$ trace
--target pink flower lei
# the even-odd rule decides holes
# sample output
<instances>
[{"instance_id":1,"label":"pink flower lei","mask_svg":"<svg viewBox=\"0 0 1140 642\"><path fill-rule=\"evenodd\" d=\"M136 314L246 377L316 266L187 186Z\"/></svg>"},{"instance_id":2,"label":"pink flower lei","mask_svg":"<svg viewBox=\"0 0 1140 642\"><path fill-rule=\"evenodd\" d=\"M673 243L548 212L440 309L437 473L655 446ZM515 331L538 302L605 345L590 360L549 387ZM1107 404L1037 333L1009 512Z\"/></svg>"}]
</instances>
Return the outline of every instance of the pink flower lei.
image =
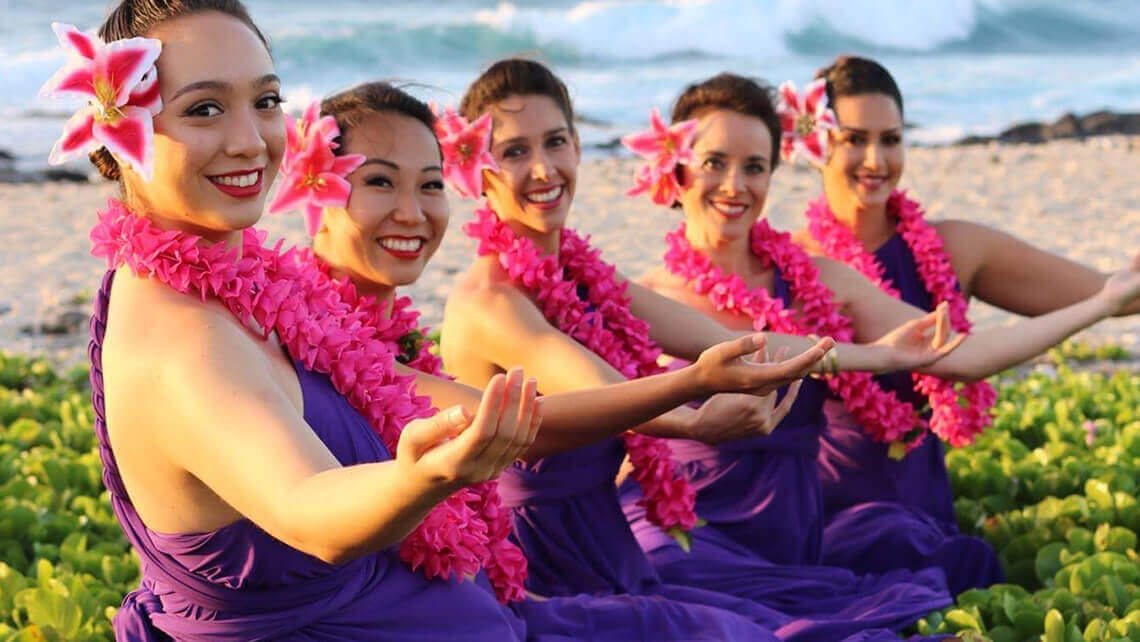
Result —
<instances>
[{"instance_id":1,"label":"pink flower lei","mask_svg":"<svg viewBox=\"0 0 1140 642\"><path fill-rule=\"evenodd\" d=\"M648 324L631 314L625 284L619 284L614 277L615 268L601 259L598 251L571 229L562 228L558 254L544 256L531 240L516 234L487 205L476 210L474 220L464 226L464 232L477 241L479 255L495 255L512 282L529 293L545 317L560 330L584 345L628 378L648 376L664 371L656 362L661 351L648 336ZM678 472L667 444L664 440L626 431L623 441L634 468L632 475L642 488L643 498L637 503L646 509L648 519L674 537L687 549L690 542L689 532L698 524L695 508L695 490ZM580 284L587 288L587 301L583 301L576 290Z\"/></svg>"},{"instance_id":2,"label":"pink flower lei","mask_svg":"<svg viewBox=\"0 0 1140 642\"><path fill-rule=\"evenodd\" d=\"M958 281L937 231L926 221L920 205L900 191L894 191L889 198L886 211L897 219L897 231L913 253L920 278L935 304L948 303L951 322L956 331L968 334L972 328L966 314L968 303L958 286ZM997 398L995 389L985 381L958 385L953 382L915 373L916 390L928 396L932 410L930 427L935 434L955 447L968 445L993 422L990 411ZM890 295L899 298L901 294L884 275L885 271L878 259L862 245L850 230L837 221L824 196L810 204L806 212L809 232L826 255L859 271Z\"/></svg>"},{"instance_id":3,"label":"pink flower lei","mask_svg":"<svg viewBox=\"0 0 1140 642\"><path fill-rule=\"evenodd\" d=\"M241 323L257 322L264 338L275 331L292 356L310 370L327 375L337 391L367 419L390 452L395 453L400 434L408 421L432 415L430 399L414 394L413 378L395 372L393 348L400 332L405 334L410 322L403 313L388 325L376 325L370 298L350 303L341 295L344 288L319 271L309 251L263 247L265 233L251 229L244 231L241 252L222 244L205 244L199 236L157 229L149 220L131 212L119 201L111 200L91 233L93 255L105 258L111 270L126 265L137 275L154 277L182 293L219 299ZM506 538L506 512L501 508L493 482L462 489L435 507L399 545L400 559L430 578L472 575L485 568L501 601L522 599L526 565L521 553Z\"/></svg>"},{"instance_id":4,"label":"pink flower lei","mask_svg":"<svg viewBox=\"0 0 1140 642\"><path fill-rule=\"evenodd\" d=\"M686 237L684 224L666 236L667 248L663 261L670 272L682 278L695 293L707 297L718 311L734 311L752 318L756 330L766 330L798 335L813 333L832 337L838 341L850 341L854 334L851 321L840 314L830 289L820 281L818 270L807 253L793 243L787 233L777 232L763 218L755 224L750 233L750 250L767 265L776 265L789 284L799 311L792 311L762 288L750 288L739 275L725 272L714 265L707 257L693 249ZM827 378L828 387L843 400L846 406L874 440L890 444L892 457L900 457L921 443L925 427L917 413L891 391L884 390L866 372L844 372Z\"/></svg>"}]
</instances>

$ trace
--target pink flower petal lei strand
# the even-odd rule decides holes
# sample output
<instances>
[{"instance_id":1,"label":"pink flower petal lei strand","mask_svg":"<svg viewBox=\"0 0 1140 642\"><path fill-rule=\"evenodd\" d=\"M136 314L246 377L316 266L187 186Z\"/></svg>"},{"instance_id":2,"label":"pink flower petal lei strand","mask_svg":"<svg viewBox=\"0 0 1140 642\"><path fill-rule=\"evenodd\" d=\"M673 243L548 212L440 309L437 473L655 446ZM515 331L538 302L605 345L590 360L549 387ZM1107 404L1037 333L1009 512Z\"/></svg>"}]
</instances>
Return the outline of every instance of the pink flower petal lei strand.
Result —
<instances>
[{"instance_id":1,"label":"pink flower petal lei strand","mask_svg":"<svg viewBox=\"0 0 1140 642\"><path fill-rule=\"evenodd\" d=\"M667 250L663 261L670 272L682 278L695 293L707 297L718 311L732 310L752 318L755 329L802 335L812 333L832 337L838 341L850 341L854 334L851 321L839 313L832 291L819 280L818 270L808 255L791 241L790 235L772 229L764 219L755 224L750 233L750 250L767 264L774 264L789 283L799 311L792 311L762 288L750 288L739 275L725 272L713 265L707 257L694 250L686 238L684 225L666 235ZM911 450L921 442L925 427L913 408L899 399L893 392L884 390L866 372L844 372L826 379L829 388L843 400L846 406L874 440L894 445L893 450Z\"/></svg>"},{"instance_id":2,"label":"pink flower petal lei strand","mask_svg":"<svg viewBox=\"0 0 1140 642\"><path fill-rule=\"evenodd\" d=\"M803 93L798 93L794 83L788 81L780 85L777 112L780 117L783 134L781 140L781 155L786 159L794 162L797 156L802 155L814 165L820 166L826 163L828 144L828 131L839 127L834 113L828 106L825 79L818 79L805 86Z\"/></svg>"},{"instance_id":3,"label":"pink flower petal lei strand","mask_svg":"<svg viewBox=\"0 0 1140 642\"><path fill-rule=\"evenodd\" d=\"M299 120L287 115L286 148L281 164L282 180L274 197L268 207L270 214L301 208L304 213L307 232L311 238L318 232L324 207L343 207L347 205L352 187L346 178L366 160L360 153L337 156L333 151L339 147L333 140L340 134L339 129L332 117L319 117L319 102L313 101Z\"/></svg>"},{"instance_id":4,"label":"pink flower petal lei strand","mask_svg":"<svg viewBox=\"0 0 1140 642\"><path fill-rule=\"evenodd\" d=\"M443 155L444 165L443 172L445 181L449 184L464 198L479 199L483 191L482 173L484 169L498 171L498 166L490 152L492 133L492 117L490 113L485 113L473 122L469 122L449 107L438 109L433 103L431 107L437 118L435 130Z\"/></svg>"},{"instance_id":5,"label":"pink flower petal lei strand","mask_svg":"<svg viewBox=\"0 0 1140 642\"><path fill-rule=\"evenodd\" d=\"M664 371L656 362L661 350L649 337L647 324L634 316L630 310L626 284L619 284L614 277L615 268L601 259L598 251L571 229L562 228L558 255L543 255L531 240L515 234L487 205L476 210L474 220L463 227L464 231L477 242L479 255L495 255L513 283L525 289L546 318L561 331L584 345L628 378L648 376ZM689 533L697 524L694 489L678 472L666 441L627 431L622 439L634 467L632 475L642 488L643 497L638 503L646 509L649 520L687 546ZM588 301L583 301L578 294L577 285L586 285Z\"/></svg>"},{"instance_id":6,"label":"pink flower petal lei strand","mask_svg":"<svg viewBox=\"0 0 1140 642\"><path fill-rule=\"evenodd\" d=\"M98 37L81 32L73 25L53 23L52 27L62 45L68 52L68 62L39 90L42 96L77 95L89 101L67 121L62 135L53 146L49 158L49 164L57 165L100 147L105 147L149 181L153 175L153 117L162 110L155 63L161 52L161 40L145 38L131 38L105 43Z\"/></svg>"},{"instance_id":7,"label":"pink flower petal lei strand","mask_svg":"<svg viewBox=\"0 0 1140 642\"><path fill-rule=\"evenodd\" d=\"M896 191L888 198L887 213L897 219L897 230L912 252L920 278L935 305L947 301L952 325L957 332L969 333L972 327L966 315L968 306L938 232L927 222L920 205L901 191ZM997 398L996 390L987 382L960 384L925 375L914 374L916 389L929 397L932 410L930 427L935 434L955 447L968 445L992 423L991 410ZM809 232L826 255L844 263L864 274L885 292L897 298L902 295L884 276L884 269L876 257L863 246L849 229L839 223L822 196L810 204L806 212Z\"/></svg>"},{"instance_id":8,"label":"pink flower petal lei strand","mask_svg":"<svg viewBox=\"0 0 1140 642\"><path fill-rule=\"evenodd\" d=\"M265 234L251 229L244 232L241 252L222 244L207 244L199 237L179 232L161 230L112 199L91 233L93 255L105 258L111 270L125 265L138 275L152 276L180 292L206 299L216 297L243 323L256 322L264 337L275 331L292 356L310 370L327 375L338 392L369 421L389 452L395 453L401 431L409 421L432 415L430 399L414 394L414 378L396 373L391 342L381 336L367 304L350 305L342 296L342 289L317 268L308 250L264 248ZM501 601L522 599L525 562L507 539L507 527L494 484L481 484L458 491L435 507L399 545L400 559L430 578L463 577L487 570ZM402 315L385 328L390 334L404 332L407 315Z\"/></svg>"},{"instance_id":9,"label":"pink flower petal lei strand","mask_svg":"<svg viewBox=\"0 0 1140 642\"><path fill-rule=\"evenodd\" d=\"M634 185L625 195L636 196L646 192L654 203L662 205L672 205L680 196L680 187L676 174L676 166L691 164L694 158L692 146L697 124L695 118L667 126L656 107L651 113L649 130L625 136L621 140L622 144L649 162L635 170Z\"/></svg>"}]
</instances>

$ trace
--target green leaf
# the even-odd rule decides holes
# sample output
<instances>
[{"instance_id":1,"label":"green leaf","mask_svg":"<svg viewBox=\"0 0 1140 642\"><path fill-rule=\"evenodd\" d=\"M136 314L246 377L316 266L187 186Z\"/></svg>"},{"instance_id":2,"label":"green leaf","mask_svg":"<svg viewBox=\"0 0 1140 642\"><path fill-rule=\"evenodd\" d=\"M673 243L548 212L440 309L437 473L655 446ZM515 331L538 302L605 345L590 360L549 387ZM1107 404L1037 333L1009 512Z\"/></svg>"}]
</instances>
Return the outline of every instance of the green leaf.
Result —
<instances>
[{"instance_id":1,"label":"green leaf","mask_svg":"<svg viewBox=\"0 0 1140 642\"><path fill-rule=\"evenodd\" d=\"M82 612L80 606L67 596L45 588L32 588L21 592L16 598L17 604L27 609L29 620L33 623L45 629L52 628L66 639L73 639L82 624Z\"/></svg>"}]
</instances>

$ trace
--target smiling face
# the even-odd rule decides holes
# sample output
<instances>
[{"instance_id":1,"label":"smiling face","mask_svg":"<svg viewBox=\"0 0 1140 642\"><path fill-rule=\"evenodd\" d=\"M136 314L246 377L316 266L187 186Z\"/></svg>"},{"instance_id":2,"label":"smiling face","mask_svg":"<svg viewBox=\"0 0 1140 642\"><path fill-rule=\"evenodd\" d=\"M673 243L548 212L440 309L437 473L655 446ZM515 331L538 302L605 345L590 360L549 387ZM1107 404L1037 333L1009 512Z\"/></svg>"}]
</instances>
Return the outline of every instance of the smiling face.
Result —
<instances>
[{"instance_id":1,"label":"smiling face","mask_svg":"<svg viewBox=\"0 0 1140 642\"><path fill-rule=\"evenodd\" d=\"M693 149L696 160L695 166L685 168L681 197L689 238L696 245L714 248L748 237L749 231L762 212L771 178L772 139L766 124L760 118L725 109L711 109L698 115L698 123Z\"/></svg>"},{"instance_id":2,"label":"smiling face","mask_svg":"<svg viewBox=\"0 0 1140 642\"><path fill-rule=\"evenodd\" d=\"M334 267L344 271L364 292L410 284L416 281L442 241L449 219L448 203L444 191L439 147L434 134L422 121L400 113L387 111L370 113L358 119L347 132L343 153L364 155L367 161L347 177L353 188L346 208L326 208L321 229L314 242L317 253Z\"/></svg>"},{"instance_id":3,"label":"smiling face","mask_svg":"<svg viewBox=\"0 0 1140 642\"><path fill-rule=\"evenodd\" d=\"M565 223L573 198L580 155L578 140L557 103L546 95L514 95L492 105L493 125L492 153L500 168L498 172L485 171L486 191L494 210L504 222L544 234L560 229Z\"/></svg>"},{"instance_id":4,"label":"smiling face","mask_svg":"<svg viewBox=\"0 0 1140 642\"><path fill-rule=\"evenodd\" d=\"M155 144L154 180L147 182L127 166L120 163L127 194L133 205L162 227L190 232L209 238L221 238L254 224L260 217L268 189L276 174L284 146L285 134L278 80L266 47L247 26L235 18L215 12L203 12L163 22L146 36L162 40L163 50L156 64L164 109L154 118Z\"/></svg>"},{"instance_id":5,"label":"smiling face","mask_svg":"<svg viewBox=\"0 0 1140 642\"><path fill-rule=\"evenodd\" d=\"M883 210L891 193L897 185L904 167L904 148L902 142L902 118L898 105L890 96L880 93L839 96L833 105L841 129L832 133L829 159L822 172L825 192L833 210L856 208L872 211Z\"/></svg>"}]
</instances>

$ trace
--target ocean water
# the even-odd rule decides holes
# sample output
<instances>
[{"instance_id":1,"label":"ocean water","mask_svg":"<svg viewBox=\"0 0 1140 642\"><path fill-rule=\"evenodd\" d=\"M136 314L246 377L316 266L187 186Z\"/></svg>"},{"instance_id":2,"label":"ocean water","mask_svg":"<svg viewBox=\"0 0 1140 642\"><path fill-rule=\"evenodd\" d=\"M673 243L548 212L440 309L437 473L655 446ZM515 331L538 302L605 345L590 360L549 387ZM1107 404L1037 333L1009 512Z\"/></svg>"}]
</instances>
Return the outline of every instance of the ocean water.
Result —
<instances>
[{"instance_id":1,"label":"ocean water","mask_svg":"<svg viewBox=\"0 0 1140 642\"><path fill-rule=\"evenodd\" d=\"M414 94L454 103L481 69L500 57L522 54L535 56L551 65L568 83L578 110L587 121L582 133L586 143L604 142L643 126L653 105L666 111L684 85L725 70L757 76L775 85L789 78L801 84L838 54L855 53L874 57L890 69L903 89L910 140L922 143L947 142L969 134L992 134L1017 121L1054 119L1067 111L1140 110L1140 3L1136 0L783 0L543 0L536 2L365 0L247 0L251 13L270 39L290 108L299 111L310 99L364 80L383 78L419 83ZM94 30L111 4L102 0L6 0L0 20L0 147L13 151L23 166L40 166L72 105L37 98L37 90L64 59L49 26L54 19Z\"/></svg>"}]
</instances>

